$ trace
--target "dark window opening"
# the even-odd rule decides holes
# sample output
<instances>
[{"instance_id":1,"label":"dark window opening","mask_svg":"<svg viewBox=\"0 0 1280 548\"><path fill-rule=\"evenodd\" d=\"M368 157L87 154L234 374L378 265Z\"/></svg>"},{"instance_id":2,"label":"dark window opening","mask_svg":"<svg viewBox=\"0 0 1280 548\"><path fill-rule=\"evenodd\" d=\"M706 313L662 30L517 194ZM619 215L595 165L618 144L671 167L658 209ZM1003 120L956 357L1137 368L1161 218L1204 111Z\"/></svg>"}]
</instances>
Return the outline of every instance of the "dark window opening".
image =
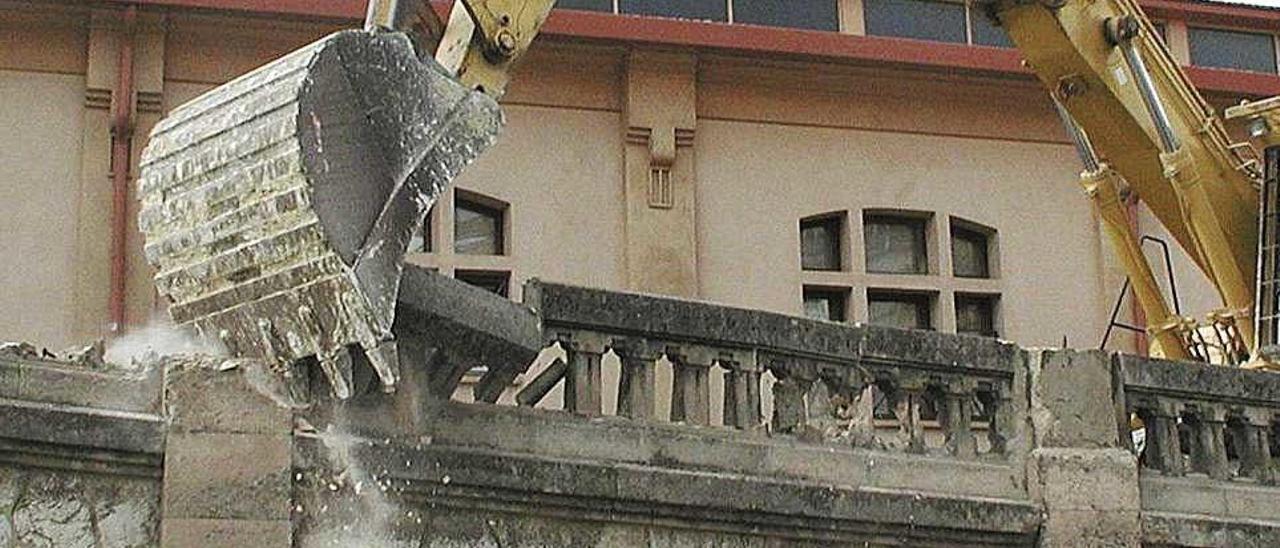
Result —
<instances>
[{"instance_id":1,"label":"dark window opening","mask_svg":"<svg viewBox=\"0 0 1280 548\"><path fill-rule=\"evenodd\" d=\"M842 269L841 237L843 226L843 218L839 216L824 216L800 221L801 243L801 262L803 270L832 271L838 271Z\"/></svg>"},{"instance_id":2,"label":"dark window opening","mask_svg":"<svg viewBox=\"0 0 1280 548\"><path fill-rule=\"evenodd\" d=\"M955 298L956 320L956 328L958 333L976 335L988 337L999 337L995 319L996 300L995 296L965 295L957 294Z\"/></svg>"},{"instance_id":3,"label":"dark window opening","mask_svg":"<svg viewBox=\"0 0 1280 548\"><path fill-rule=\"evenodd\" d=\"M1276 73L1276 53L1272 35L1266 34L1199 28L1188 28L1188 36L1192 65L1270 73Z\"/></svg>"},{"instance_id":4,"label":"dark window opening","mask_svg":"<svg viewBox=\"0 0 1280 548\"><path fill-rule=\"evenodd\" d=\"M982 231L952 225L951 232L953 274L958 277L969 278L991 278L990 251L990 237Z\"/></svg>"},{"instance_id":5,"label":"dark window opening","mask_svg":"<svg viewBox=\"0 0 1280 548\"><path fill-rule=\"evenodd\" d=\"M423 224L410 240L409 251L414 252L430 253L434 252L433 215L434 209L430 209L424 216Z\"/></svg>"},{"instance_id":6,"label":"dark window opening","mask_svg":"<svg viewBox=\"0 0 1280 548\"><path fill-rule=\"evenodd\" d=\"M613 0L557 0L555 4L555 8L591 11L613 12Z\"/></svg>"},{"instance_id":7,"label":"dark window opening","mask_svg":"<svg viewBox=\"0 0 1280 548\"><path fill-rule=\"evenodd\" d=\"M866 214L864 218L864 229L866 268L868 272L877 273L910 274L928 274L927 258L926 219L913 217L875 214Z\"/></svg>"},{"instance_id":8,"label":"dark window opening","mask_svg":"<svg viewBox=\"0 0 1280 548\"><path fill-rule=\"evenodd\" d=\"M966 7L962 3L922 0L864 0L864 14L866 33L870 35L908 38L946 42L963 43L967 42L966 29Z\"/></svg>"},{"instance_id":9,"label":"dark window opening","mask_svg":"<svg viewBox=\"0 0 1280 548\"><path fill-rule=\"evenodd\" d=\"M1164 22L1152 22L1155 29L1161 40L1164 44L1168 44L1168 39L1167 24Z\"/></svg>"},{"instance_id":10,"label":"dark window opening","mask_svg":"<svg viewBox=\"0 0 1280 548\"><path fill-rule=\"evenodd\" d=\"M869 320L870 324L907 329L922 329L929 330L933 329L931 296L927 294L887 291L872 291L868 292Z\"/></svg>"},{"instance_id":11,"label":"dark window opening","mask_svg":"<svg viewBox=\"0 0 1280 548\"><path fill-rule=\"evenodd\" d=\"M735 0L733 5L734 9L734 22L738 23L832 31L839 31L839 21L837 0Z\"/></svg>"},{"instance_id":12,"label":"dark window opening","mask_svg":"<svg viewBox=\"0 0 1280 548\"><path fill-rule=\"evenodd\" d=\"M847 321L848 290L813 288L805 287L803 293L805 317L813 319L841 322Z\"/></svg>"},{"instance_id":13,"label":"dark window opening","mask_svg":"<svg viewBox=\"0 0 1280 548\"><path fill-rule=\"evenodd\" d=\"M460 270L455 272L455 278L468 284L481 288L499 295L503 297L509 297L509 289L511 276L509 272L483 271L474 271Z\"/></svg>"},{"instance_id":14,"label":"dark window opening","mask_svg":"<svg viewBox=\"0 0 1280 548\"><path fill-rule=\"evenodd\" d=\"M1005 29L986 15L981 7L975 4L970 12L972 43L978 45L1007 48L1011 48L1015 46Z\"/></svg>"},{"instance_id":15,"label":"dark window opening","mask_svg":"<svg viewBox=\"0 0 1280 548\"><path fill-rule=\"evenodd\" d=\"M702 20L721 21L728 21L727 0L620 0L619 5L620 11L627 14L650 15Z\"/></svg>"},{"instance_id":16,"label":"dark window opening","mask_svg":"<svg viewBox=\"0 0 1280 548\"><path fill-rule=\"evenodd\" d=\"M459 197L455 201L455 252L459 254L472 255L505 255L504 233L505 229L505 209L494 207Z\"/></svg>"}]
</instances>

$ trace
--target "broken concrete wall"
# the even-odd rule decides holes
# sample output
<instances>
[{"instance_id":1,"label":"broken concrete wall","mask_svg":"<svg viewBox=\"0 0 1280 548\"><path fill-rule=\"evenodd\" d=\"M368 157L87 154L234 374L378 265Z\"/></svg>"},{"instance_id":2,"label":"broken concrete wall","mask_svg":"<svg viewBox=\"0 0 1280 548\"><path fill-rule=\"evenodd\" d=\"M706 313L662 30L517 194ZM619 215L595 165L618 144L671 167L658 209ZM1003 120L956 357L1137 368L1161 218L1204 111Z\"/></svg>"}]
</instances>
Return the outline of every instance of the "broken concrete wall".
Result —
<instances>
[{"instance_id":1,"label":"broken concrete wall","mask_svg":"<svg viewBox=\"0 0 1280 548\"><path fill-rule=\"evenodd\" d=\"M355 371L353 399L338 403L312 365L281 372L251 361L188 357L165 360L163 386L156 375L32 359L0 359L0 546L8 546L475 546L1275 546L1280 534L1274 436L1280 415L1280 380L1266 374L1087 352L1028 350L984 339L833 324L685 301L584 291L582 301L547 303L554 293L534 291L531 309L415 274L405 284L421 298L401 302L404 384L393 394L381 392L373 371ZM624 367L644 372L659 351L675 356L684 373L662 382L682 383L684 414L624 413L588 406L602 388L592 373L604 348L619 354ZM490 388L510 382L547 341L565 342L569 364L557 376L537 373L579 406L556 410L499 404L450 402L459 370L485 364ZM753 413L760 391L771 389L790 409ZM724 398L709 397L702 375L726 375ZM693 405L725 405L724 421L713 423ZM653 390L619 386L639 409ZM1134 446L1131 427L1146 431L1145 446ZM658 382L644 374L629 376L632 383Z\"/></svg>"},{"instance_id":2,"label":"broken concrete wall","mask_svg":"<svg viewBox=\"0 0 1280 548\"><path fill-rule=\"evenodd\" d=\"M52 470L44 466L43 459L33 459L26 462L0 466L0 547L60 548L67 547L105 547L140 548L157 545L160 519L158 479L114 474L107 472L91 473L78 470Z\"/></svg>"},{"instance_id":3,"label":"broken concrete wall","mask_svg":"<svg viewBox=\"0 0 1280 548\"><path fill-rule=\"evenodd\" d=\"M0 547L148 547L159 543L160 503L164 426L158 412L159 377L150 370L113 368L101 363L73 363L51 359L33 359L11 353L0 357L0 472Z\"/></svg>"}]
</instances>

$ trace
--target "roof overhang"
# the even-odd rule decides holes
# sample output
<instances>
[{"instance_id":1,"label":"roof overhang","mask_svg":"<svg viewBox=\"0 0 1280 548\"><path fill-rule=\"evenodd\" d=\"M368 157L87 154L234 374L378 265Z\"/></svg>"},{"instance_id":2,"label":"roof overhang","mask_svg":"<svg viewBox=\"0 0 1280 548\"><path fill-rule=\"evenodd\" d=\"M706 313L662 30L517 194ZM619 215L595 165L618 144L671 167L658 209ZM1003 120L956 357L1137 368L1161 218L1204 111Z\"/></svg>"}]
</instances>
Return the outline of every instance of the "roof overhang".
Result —
<instances>
[{"instance_id":1,"label":"roof overhang","mask_svg":"<svg viewBox=\"0 0 1280 548\"><path fill-rule=\"evenodd\" d=\"M622 15L557 9L549 18L542 33L562 39L625 43L842 62L853 64L881 64L1008 77L1025 78L1031 74L1021 65L1021 57L1015 50L884 37L654 17ZM111 4L132 4L146 7L244 13L344 20L358 20L363 17L367 0L103 0ZM1217 24L1280 32L1280 10L1219 3L1178 0L1142 0L1141 5L1154 17L1186 20L1191 23ZM1280 75L1196 67L1186 68L1193 83L1203 91L1260 97L1280 94ZM452 2L432 1L437 10L446 15Z\"/></svg>"}]
</instances>

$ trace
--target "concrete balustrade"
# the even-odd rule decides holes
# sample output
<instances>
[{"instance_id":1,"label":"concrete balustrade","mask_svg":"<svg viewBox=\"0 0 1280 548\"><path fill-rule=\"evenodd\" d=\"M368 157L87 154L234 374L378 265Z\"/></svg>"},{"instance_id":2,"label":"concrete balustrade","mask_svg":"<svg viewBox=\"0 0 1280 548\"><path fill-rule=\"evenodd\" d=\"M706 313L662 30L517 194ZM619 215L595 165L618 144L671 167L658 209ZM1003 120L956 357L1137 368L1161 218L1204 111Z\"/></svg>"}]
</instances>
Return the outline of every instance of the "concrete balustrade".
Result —
<instances>
[{"instance_id":1,"label":"concrete balustrade","mask_svg":"<svg viewBox=\"0 0 1280 548\"><path fill-rule=\"evenodd\" d=\"M1276 485L1280 377L1270 374L1085 351L1025 349L988 339L828 323L697 302L538 283L525 287L526 303L517 304L427 272L410 269L403 285L397 329L405 377L395 394L379 390L371 372L355 367L351 401L337 402L305 366L285 383L259 364L165 359L156 365L164 379L115 369L87 370L30 356L0 359L0 504L15 511L0 517L0 532L18 539L67 538L84 545L238 546L243 545L367 545L371 540L436 545L645 546L833 545L988 546L1280 546L1280 486ZM118 514L139 525L131 529L111 528ZM546 407L559 390L564 405Z\"/></svg>"},{"instance_id":2,"label":"concrete balustrade","mask_svg":"<svg viewBox=\"0 0 1280 548\"><path fill-rule=\"evenodd\" d=\"M818 443L846 437L858 447L876 448L901 447L905 452L927 453L931 431L940 440L939 449L952 456L969 459L979 456L978 434L985 432L982 454L1002 454L1016 422L1010 419L1014 373L1025 359L1024 352L1011 345L993 340L813 321L764 312L662 297L614 293L534 281L526 290L541 317L548 345L557 345L565 351L566 363L554 363L523 388L515 400L528 408L545 402L552 389L563 380L564 410L590 416L601 415L604 385L600 382L602 357L611 352L621 361L617 391L617 415L638 420L662 420L694 426L718 426L793 435ZM669 417L655 417L657 393L670 393L671 409ZM663 359L671 366L670 386L657 387L655 372ZM876 403L892 414L893 426L876 421ZM711 376L718 376L724 401L712 401ZM713 425L711 408L721 404L720 420ZM773 410L771 417L763 414L766 398Z\"/></svg>"},{"instance_id":3,"label":"concrete balustrade","mask_svg":"<svg viewBox=\"0 0 1280 548\"><path fill-rule=\"evenodd\" d=\"M1272 434L1280 423L1280 377L1267 373L1121 356L1116 359L1124 380L1126 410L1137 418L1143 433L1142 463L1145 470L1171 477L1202 475L1221 481L1241 481L1274 484L1277 464Z\"/></svg>"}]
</instances>

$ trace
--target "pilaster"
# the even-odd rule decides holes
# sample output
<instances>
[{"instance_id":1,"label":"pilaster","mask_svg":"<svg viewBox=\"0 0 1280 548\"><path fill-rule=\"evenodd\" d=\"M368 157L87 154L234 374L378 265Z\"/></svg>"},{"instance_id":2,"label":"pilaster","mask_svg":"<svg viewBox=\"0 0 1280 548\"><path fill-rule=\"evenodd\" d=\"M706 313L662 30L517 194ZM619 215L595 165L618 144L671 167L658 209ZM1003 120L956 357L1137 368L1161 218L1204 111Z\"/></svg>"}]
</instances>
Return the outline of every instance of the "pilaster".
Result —
<instances>
[{"instance_id":1,"label":"pilaster","mask_svg":"<svg viewBox=\"0 0 1280 548\"><path fill-rule=\"evenodd\" d=\"M93 12L88 30L86 78L80 188L77 198L76 231L76 260L74 277L73 338L86 339L105 337L111 333L109 316L112 208L112 117L117 108L130 103L134 114L132 133L125 136L131 143L130 190L147 133L161 118L164 64L164 22L162 16L141 15L132 31L134 43L134 88L128 97L122 97L123 91L117 90L121 47L127 31L120 11L104 10ZM128 275L126 285L126 316L130 324L145 324L150 318L155 302L150 269L142 254L142 239L136 224L136 196L130 195L131 208L127 215L129 240Z\"/></svg>"},{"instance_id":2,"label":"pilaster","mask_svg":"<svg viewBox=\"0 0 1280 548\"><path fill-rule=\"evenodd\" d=\"M624 170L626 209L626 267L628 289L678 296L696 296L698 292L696 224L696 175L694 149L696 118L696 58L690 54L635 51L630 54L627 64L624 117L626 128Z\"/></svg>"},{"instance_id":3,"label":"pilaster","mask_svg":"<svg viewBox=\"0 0 1280 548\"><path fill-rule=\"evenodd\" d=\"M1110 357L1102 352L1061 350L1057 351L1032 351L1030 399L1034 446L1027 464L1031 496L1043 505L1045 516L1039 541L1041 547L1138 547L1141 539L1140 502L1137 458L1120 443L1113 366Z\"/></svg>"}]
</instances>

